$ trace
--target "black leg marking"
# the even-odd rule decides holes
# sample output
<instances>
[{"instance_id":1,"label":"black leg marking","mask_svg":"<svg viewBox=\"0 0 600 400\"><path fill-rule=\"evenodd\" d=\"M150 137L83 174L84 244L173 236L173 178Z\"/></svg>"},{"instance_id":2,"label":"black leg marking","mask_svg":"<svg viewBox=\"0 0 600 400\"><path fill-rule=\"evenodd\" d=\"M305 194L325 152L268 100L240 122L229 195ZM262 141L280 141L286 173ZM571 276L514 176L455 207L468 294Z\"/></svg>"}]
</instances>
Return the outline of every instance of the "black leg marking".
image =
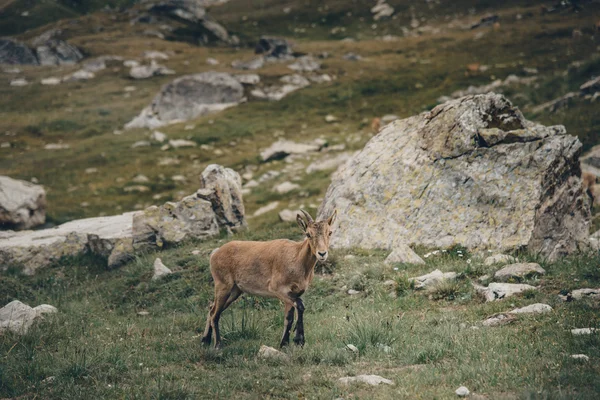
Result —
<instances>
[{"instance_id":1,"label":"black leg marking","mask_svg":"<svg viewBox=\"0 0 600 400\"><path fill-rule=\"evenodd\" d=\"M302 301L299 297L296 301L296 308L298 312L298 317L296 327L296 333L294 339L293 339L295 344L300 346L304 346L305 342L304 329L303 319L303 315L305 308Z\"/></svg>"},{"instance_id":2,"label":"black leg marking","mask_svg":"<svg viewBox=\"0 0 600 400\"><path fill-rule=\"evenodd\" d=\"M286 306L285 324L283 336L281 340L280 347L283 347L288 345L289 344L290 336L290 331L291 331L294 320L294 316L295 310L293 306Z\"/></svg>"}]
</instances>

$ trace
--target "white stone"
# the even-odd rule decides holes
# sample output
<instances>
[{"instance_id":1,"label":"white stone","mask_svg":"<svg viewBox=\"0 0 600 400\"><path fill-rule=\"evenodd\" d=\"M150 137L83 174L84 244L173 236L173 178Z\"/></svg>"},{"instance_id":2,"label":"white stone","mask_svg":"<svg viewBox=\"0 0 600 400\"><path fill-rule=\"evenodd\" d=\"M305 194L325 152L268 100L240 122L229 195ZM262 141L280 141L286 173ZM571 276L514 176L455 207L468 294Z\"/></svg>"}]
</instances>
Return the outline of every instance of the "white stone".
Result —
<instances>
[{"instance_id":1,"label":"white stone","mask_svg":"<svg viewBox=\"0 0 600 400\"><path fill-rule=\"evenodd\" d=\"M27 80L23 78L19 78L11 80L10 85L10 86L19 87L25 86L29 84Z\"/></svg>"},{"instance_id":2,"label":"white stone","mask_svg":"<svg viewBox=\"0 0 600 400\"><path fill-rule=\"evenodd\" d=\"M325 116L325 121L329 123L335 122L338 121L338 118L333 115L329 114Z\"/></svg>"},{"instance_id":3,"label":"white stone","mask_svg":"<svg viewBox=\"0 0 600 400\"><path fill-rule=\"evenodd\" d=\"M144 147L148 147L152 145L151 144L149 141L141 140L143 141L138 141L132 144L131 147L132 148Z\"/></svg>"},{"instance_id":4,"label":"white stone","mask_svg":"<svg viewBox=\"0 0 600 400\"><path fill-rule=\"evenodd\" d=\"M351 344L346 344L346 348L355 353L358 353L359 351L359 350L355 345Z\"/></svg>"},{"instance_id":5,"label":"white stone","mask_svg":"<svg viewBox=\"0 0 600 400\"><path fill-rule=\"evenodd\" d=\"M258 357L262 359L274 360L286 362L290 360L288 355L272 347L264 345L261 345L258 352Z\"/></svg>"},{"instance_id":6,"label":"white stone","mask_svg":"<svg viewBox=\"0 0 600 400\"><path fill-rule=\"evenodd\" d=\"M352 295L351 296L360 294L361 292L354 289L349 289L347 292L348 295Z\"/></svg>"},{"instance_id":7,"label":"white stone","mask_svg":"<svg viewBox=\"0 0 600 400\"><path fill-rule=\"evenodd\" d=\"M238 80L240 83L248 85L256 85L261 82L260 81L260 76L257 74L237 74L239 75L234 75L234 78Z\"/></svg>"},{"instance_id":8,"label":"white stone","mask_svg":"<svg viewBox=\"0 0 600 400\"><path fill-rule=\"evenodd\" d=\"M503 299L520 293L527 290L537 290L537 288L533 286L526 284L498 283L493 282L489 284L488 288L477 285L473 285L476 290L484 295L487 301L494 301Z\"/></svg>"},{"instance_id":9,"label":"white stone","mask_svg":"<svg viewBox=\"0 0 600 400\"><path fill-rule=\"evenodd\" d=\"M377 375L360 375L352 377L344 377L339 379L339 382L346 385L359 382L365 383L369 385L376 386L380 384L394 385L394 382L390 380Z\"/></svg>"},{"instance_id":10,"label":"white stone","mask_svg":"<svg viewBox=\"0 0 600 400\"><path fill-rule=\"evenodd\" d=\"M56 150L69 149L70 147L70 145L69 144L61 143L52 143L50 144L46 144L44 147L44 149L49 150Z\"/></svg>"},{"instance_id":11,"label":"white stone","mask_svg":"<svg viewBox=\"0 0 600 400\"><path fill-rule=\"evenodd\" d=\"M470 393L469 389L464 386L462 386L457 389L456 388L455 394L459 397L467 397Z\"/></svg>"},{"instance_id":12,"label":"white stone","mask_svg":"<svg viewBox=\"0 0 600 400\"><path fill-rule=\"evenodd\" d=\"M150 181L148 177L142 174L137 174L132 180L133 182L140 183L147 183Z\"/></svg>"},{"instance_id":13,"label":"white stone","mask_svg":"<svg viewBox=\"0 0 600 400\"><path fill-rule=\"evenodd\" d=\"M163 60L167 60L170 58L169 57L166 53L158 51L146 51L142 54L144 58L154 60L158 59Z\"/></svg>"},{"instance_id":14,"label":"white stone","mask_svg":"<svg viewBox=\"0 0 600 400\"><path fill-rule=\"evenodd\" d=\"M397 244L395 247L385 260L384 263L388 264L400 263L415 264L424 265L425 261L413 251L410 247L405 244Z\"/></svg>"},{"instance_id":15,"label":"white stone","mask_svg":"<svg viewBox=\"0 0 600 400\"><path fill-rule=\"evenodd\" d=\"M56 313L57 309L53 306L44 304L33 308L17 300L14 300L0 309L0 333L8 330L20 334L25 334L29 330L35 319L41 317L45 314L52 313Z\"/></svg>"},{"instance_id":16,"label":"white stone","mask_svg":"<svg viewBox=\"0 0 600 400\"><path fill-rule=\"evenodd\" d=\"M524 307L515 309L511 311L509 311L509 313L514 314L521 314L542 313L547 313L552 311L553 309L552 307L546 304L540 303L536 303Z\"/></svg>"},{"instance_id":17,"label":"white stone","mask_svg":"<svg viewBox=\"0 0 600 400\"><path fill-rule=\"evenodd\" d=\"M584 298L600 299L600 288L595 289L587 288L582 288L584 289L579 289L573 290L571 294L572 298L576 300L580 300Z\"/></svg>"},{"instance_id":18,"label":"white stone","mask_svg":"<svg viewBox=\"0 0 600 400\"><path fill-rule=\"evenodd\" d=\"M297 215L301 214L300 210L294 210L284 209L279 212L279 217L282 221L287 222L295 222L296 220Z\"/></svg>"},{"instance_id":19,"label":"white stone","mask_svg":"<svg viewBox=\"0 0 600 400\"><path fill-rule=\"evenodd\" d=\"M571 330L572 335L578 336L583 335L590 335L597 332L599 330L595 328L577 328Z\"/></svg>"},{"instance_id":20,"label":"white stone","mask_svg":"<svg viewBox=\"0 0 600 400\"><path fill-rule=\"evenodd\" d=\"M279 205L279 201L274 201L256 210L253 214L254 217L259 216L272 211L276 209Z\"/></svg>"},{"instance_id":21,"label":"white stone","mask_svg":"<svg viewBox=\"0 0 600 400\"><path fill-rule=\"evenodd\" d=\"M41 84L44 85L57 85L61 83L61 79L56 77L48 77L50 78L45 78L41 80Z\"/></svg>"},{"instance_id":22,"label":"white stone","mask_svg":"<svg viewBox=\"0 0 600 400\"><path fill-rule=\"evenodd\" d=\"M209 65L213 65L212 66L220 64L219 63L219 61L217 59L209 57L209 58L206 59L206 63Z\"/></svg>"},{"instance_id":23,"label":"white stone","mask_svg":"<svg viewBox=\"0 0 600 400\"><path fill-rule=\"evenodd\" d=\"M504 314L500 313L502 314L497 314L488 318L482 322L482 325L485 326L491 327L503 325L508 324L514 321L516 319L509 314Z\"/></svg>"},{"instance_id":24,"label":"white stone","mask_svg":"<svg viewBox=\"0 0 600 400\"><path fill-rule=\"evenodd\" d=\"M267 161L281 159L286 157L292 154L304 154L317 151L321 148L317 145L313 144L302 144L287 140L280 140L275 142L270 146L262 151L260 154L263 161Z\"/></svg>"},{"instance_id":25,"label":"white stone","mask_svg":"<svg viewBox=\"0 0 600 400\"><path fill-rule=\"evenodd\" d=\"M345 152L336 155L332 157L327 157L316 161L310 164L306 169L306 173L309 174L318 171L323 171L330 170L334 169L347 162L351 157L353 153Z\"/></svg>"},{"instance_id":26,"label":"white stone","mask_svg":"<svg viewBox=\"0 0 600 400\"><path fill-rule=\"evenodd\" d=\"M544 275L545 271L539 264L535 263L519 263L515 264L511 264L504 267L495 273L494 276L495 279L501 281L506 281L511 279L515 279L519 280L532 275Z\"/></svg>"},{"instance_id":27,"label":"white stone","mask_svg":"<svg viewBox=\"0 0 600 400\"><path fill-rule=\"evenodd\" d=\"M509 255L503 254L496 254L486 258L483 265L490 266L495 264L499 264L504 263L504 264L513 263L517 261L515 258Z\"/></svg>"},{"instance_id":28,"label":"white stone","mask_svg":"<svg viewBox=\"0 0 600 400\"><path fill-rule=\"evenodd\" d=\"M442 282L447 280L451 280L455 279L457 275L456 272L451 272L443 273L441 270L437 269L428 274L417 277L409 278L409 281L415 282L415 289L419 289L428 288L436 285Z\"/></svg>"},{"instance_id":29,"label":"white stone","mask_svg":"<svg viewBox=\"0 0 600 400\"><path fill-rule=\"evenodd\" d=\"M6 176L0 176L0 227L6 227L17 230L28 229L45 223L46 199L46 194L43 187L26 181L16 180Z\"/></svg>"},{"instance_id":30,"label":"white stone","mask_svg":"<svg viewBox=\"0 0 600 400\"><path fill-rule=\"evenodd\" d=\"M276 185L272 190L280 194L285 194L292 191L300 188L300 185L287 181Z\"/></svg>"},{"instance_id":31,"label":"white stone","mask_svg":"<svg viewBox=\"0 0 600 400\"><path fill-rule=\"evenodd\" d=\"M75 72L66 76L62 79L64 82L79 81L87 80L95 78L95 74L92 72L83 69Z\"/></svg>"},{"instance_id":32,"label":"white stone","mask_svg":"<svg viewBox=\"0 0 600 400\"><path fill-rule=\"evenodd\" d=\"M311 72L320 69L321 63L310 56L304 56L299 58L292 64L288 65L288 68L300 72Z\"/></svg>"},{"instance_id":33,"label":"white stone","mask_svg":"<svg viewBox=\"0 0 600 400\"><path fill-rule=\"evenodd\" d=\"M172 274L172 271L161 262L163 261L159 258L156 258L153 265L153 269L154 273L152 279L152 280L156 280L161 278L167 275Z\"/></svg>"},{"instance_id":34,"label":"white stone","mask_svg":"<svg viewBox=\"0 0 600 400\"><path fill-rule=\"evenodd\" d=\"M45 304L40 304L32 309L36 312L36 316L41 316L45 314L50 314L59 312L57 308L51 305Z\"/></svg>"},{"instance_id":35,"label":"white stone","mask_svg":"<svg viewBox=\"0 0 600 400\"><path fill-rule=\"evenodd\" d=\"M589 361L589 356L588 356L584 354L575 354L571 355L571 358L584 361Z\"/></svg>"},{"instance_id":36,"label":"white stone","mask_svg":"<svg viewBox=\"0 0 600 400\"><path fill-rule=\"evenodd\" d=\"M168 142L171 147L175 148L190 147L195 147L198 145L194 142L189 140L181 139L172 139Z\"/></svg>"}]
</instances>

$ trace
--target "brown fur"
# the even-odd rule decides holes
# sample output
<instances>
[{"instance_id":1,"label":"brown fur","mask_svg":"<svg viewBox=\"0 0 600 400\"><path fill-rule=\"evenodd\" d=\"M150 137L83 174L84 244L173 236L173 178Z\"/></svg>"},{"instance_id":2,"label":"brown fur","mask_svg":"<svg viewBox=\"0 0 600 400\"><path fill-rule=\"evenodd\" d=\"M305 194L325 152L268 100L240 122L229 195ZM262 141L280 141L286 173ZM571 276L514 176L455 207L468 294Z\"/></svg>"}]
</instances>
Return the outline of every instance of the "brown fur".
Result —
<instances>
[{"instance_id":1,"label":"brown fur","mask_svg":"<svg viewBox=\"0 0 600 400\"><path fill-rule=\"evenodd\" d=\"M285 239L274 240L266 242L248 241L231 241L212 253L210 260L210 267L215 287L215 299L208 316L203 338L203 342L209 344L213 334L216 348L220 346L220 339L218 323L221 313L243 293L264 297L278 298L284 303L286 324L280 346L289 344L289 334L294 317L294 307L298 312L298 318L295 341L299 345L304 345L303 313L304 307L300 297L307 289L314 276L314 268L318 260L326 261L331 231L330 226L335 218L335 212L328 220L315 222L307 213L304 220L299 214L296 221L307 236L302 242L296 242Z\"/></svg>"}]
</instances>

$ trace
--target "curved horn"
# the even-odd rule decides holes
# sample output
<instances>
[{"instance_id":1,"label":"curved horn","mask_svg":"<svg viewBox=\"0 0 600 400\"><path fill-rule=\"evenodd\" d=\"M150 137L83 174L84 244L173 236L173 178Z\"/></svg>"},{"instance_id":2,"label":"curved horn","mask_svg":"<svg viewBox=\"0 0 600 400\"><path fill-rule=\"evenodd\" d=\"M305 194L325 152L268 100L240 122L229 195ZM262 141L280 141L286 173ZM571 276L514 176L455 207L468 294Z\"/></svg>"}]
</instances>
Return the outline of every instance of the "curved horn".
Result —
<instances>
[{"instance_id":1,"label":"curved horn","mask_svg":"<svg viewBox=\"0 0 600 400\"><path fill-rule=\"evenodd\" d=\"M311 217L309 213L304 210L301 209L300 211L303 213L309 223L313 223L314 221L312 217Z\"/></svg>"}]
</instances>

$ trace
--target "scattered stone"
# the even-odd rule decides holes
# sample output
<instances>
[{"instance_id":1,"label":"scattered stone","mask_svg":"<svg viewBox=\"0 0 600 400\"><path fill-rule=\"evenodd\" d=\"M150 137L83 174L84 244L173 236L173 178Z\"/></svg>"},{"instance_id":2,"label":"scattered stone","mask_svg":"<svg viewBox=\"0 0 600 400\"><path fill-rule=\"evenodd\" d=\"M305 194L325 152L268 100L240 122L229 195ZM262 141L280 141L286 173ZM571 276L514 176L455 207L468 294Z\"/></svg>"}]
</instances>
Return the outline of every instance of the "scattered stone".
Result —
<instances>
[{"instance_id":1,"label":"scattered stone","mask_svg":"<svg viewBox=\"0 0 600 400\"><path fill-rule=\"evenodd\" d=\"M578 329L573 329L572 328L571 333L576 336L586 335L590 335L597 332L599 330L595 328L576 328Z\"/></svg>"},{"instance_id":2,"label":"scattered stone","mask_svg":"<svg viewBox=\"0 0 600 400\"><path fill-rule=\"evenodd\" d=\"M289 59L293 57L293 51L289 43L285 39L281 38L270 37L262 36L258 42L255 48L255 53L263 55L264 57L276 59Z\"/></svg>"},{"instance_id":3,"label":"scattered stone","mask_svg":"<svg viewBox=\"0 0 600 400\"><path fill-rule=\"evenodd\" d=\"M152 279L153 280L157 280L167 275L172 274L172 271L167 267L163 264L160 258L156 258L153 265L154 273Z\"/></svg>"},{"instance_id":4,"label":"scattered stone","mask_svg":"<svg viewBox=\"0 0 600 400\"><path fill-rule=\"evenodd\" d=\"M45 223L46 199L46 195L43 187L26 181L16 180L6 176L0 176L0 229L8 229L19 230L28 229Z\"/></svg>"},{"instance_id":5,"label":"scattered stone","mask_svg":"<svg viewBox=\"0 0 600 400\"><path fill-rule=\"evenodd\" d=\"M497 314L490 317L483 321L482 324L484 326L492 327L504 325L509 324L515 321L515 317L510 314L506 314L500 313L502 314Z\"/></svg>"},{"instance_id":6,"label":"scattered stone","mask_svg":"<svg viewBox=\"0 0 600 400\"><path fill-rule=\"evenodd\" d=\"M175 74L175 71L164 66L152 62L152 65L145 65L135 66L131 68L129 72L129 76L134 79L145 79L156 76L166 75L170 75Z\"/></svg>"},{"instance_id":7,"label":"scattered stone","mask_svg":"<svg viewBox=\"0 0 600 400\"><path fill-rule=\"evenodd\" d=\"M124 188L123 190L127 193L137 192L138 193L142 193L150 191L150 188L146 186L142 185L132 185L134 186L129 186Z\"/></svg>"},{"instance_id":8,"label":"scattered stone","mask_svg":"<svg viewBox=\"0 0 600 400\"><path fill-rule=\"evenodd\" d=\"M49 144L46 144L44 147L45 150L58 150L69 149L70 147L70 145L69 144L61 143L53 143Z\"/></svg>"},{"instance_id":9,"label":"scattered stone","mask_svg":"<svg viewBox=\"0 0 600 400\"><path fill-rule=\"evenodd\" d=\"M600 299L600 288L594 289L588 288L584 288L582 289L577 289L572 291L571 295L572 299L576 300L580 300L584 298L593 299Z\"/></svg>"},{"instance_id":10,"label":"scattered stone","mask_svg":"<svg viewBox=\"0 0 600 400\"><path fill-rule=\"evenodd\" d=\"M272 190L280 194L285 194L289 192L300 188L300 185L287 181L277 185Z\"/></svg>"},{"instance_id":11,"label":"scattered stone","mask_svg":"<svg viewBox=\"0 0 600 400\"><path fill-rule=\"evenodd\" d=\"M535 313L533 314L550 312L554 309L552 307L546 304L540 303L536 303L524 307L515 309L511 311L508 312L511 314L530 314Z\"/></svg>"},{"instance_id":12,"label":"scattered stone","mask_svg":"<svg viewBox=\"0 0 600 400\"><path fill-rule=\"evenodd\" d=\"M371 8L370 12L375 15L373 15L373 20L378 21L382 19L387 18L392 16L394 12L394 8L392 7L383 0L379 0L375 6Z\"/></svg>"},{"instance_id":13,"label":"scattered stone","mask_svg":"<svg viewBox=\"0 0 600 400\"><path fill-rule=\"evenodd\" d=\"M503 299L523 292L527 290L537 290L537 288L533 286L525 284L499 283L490 283L488 287L484 287L477 285L473 285L475 289L483 295L486 299L486 301L494 301Z\"/></svg>"},{"instance_id":14,"label":"scattered stone","mask_svg":"<svg viewBox=\"0 0 600 400\"><path fill-rule=\"evenodd\" d=\"M584 354L574 354L570 356L572 357L571 358L578 360L585 361L585 362L589 361L589 356L588 356Z\"/></svg>"},{"instance_id":15,"label":"scattered stone","mask_svg":"<svg viewBox=\"0 0 600 400\"><path fill-rule=\"evenodd\" d=\"M288 65L288 68L298 72L313 72L319 70L321 67L321 63L310 56L299 57L293 64Z\"/></svg>"},{"instance_id":16,"label":"scattered stone","mask_svg":"<svg viewBox=\"0 0 600 400\"><path fill-rule=\"evenodd\" d=\"M209 58L206 59L206 62L207 64L212 66L219 65L219 61L217 59L209 57Z\"/></svg>"},{"instance_id":17,"label":"scattered stone","mask_svg":"<svg viewBox=\"0 0 600 400\"><path fill-rule=\"evenodd\" d=\"M272 347L264 345L261 346L258 352L258 357L262 359L269 360L283 361L285 362L289 361L289 356L286 354Z\"/></svg>"},{"instance_id":18,"label":"scattered stone","mask_svg":"<svg viewBox=\"0 0 600 400\"><path fill-rule=\"evenodd\" d=\"M155 141L161 143L165 142L168 138L169 137L165 134L159 131L155 131L151 134L150 139Z\"/></svg>"},{"instance_id":19,"label":"scattered stone","mask_svg":"<svg viewBox=\"0 0 600 400\"><path fill-rule=\"evenodd\" d=\"M377 375L360 375L352 377L344 377L339 379L339 382L346 385L359 382L365 383L369 385L376 386L380 384L394 385L394 382L390 380Z\"/></svg>"},{"instance_id":20,"label":"scattered stone","mask_svg":"<svg viewBox=\"0 0 600 400\"><path fill-rule=\"evenodd\" d=\"M143 54L143 58L153 60L167 60L170 58L169 57L166 53L158 51L145 51Z\"/></svg>"},{"instance_id":21,"label":"scattered stone","mask_svg":"<svg viewBox=\"0 0 600 400\"><path fill-rule=\"evenodd\" d=\"M470 393L469 389L464 386L460 386L455 392L458 397L467 397Z\"/></svg>"},{"instance_id":22,"label":"scattered stone","mask_svg":"<svg viewBox=\"0 0 600 400\"><path fill-rule=\"evenodd\" d=\"M362 60L362 57L352 52L347 52L349 53L344 54L342 58L349 61L358 61Z\"/></svg>"},{"instance_id":23,"label":"scattered stone","mask_svg":"<svg viewBox=\"0 0 600 400\"><path fill-rule=\"evenodd\" d=\"M17 334L25 334L33 324L36 319L42 317L43 314L55 313L58 311L55 307L48 305L43 305L33 308L17 300L12 301L0 309L0 333L7 331L11 331Z\"/></svg>"},{"instance_id":24,"label":"scattered stone","mask_svg":"<svg viewBox=\"0 0 600 400\"><path fill-rule=\"evenodd\" d=\"M539 264L535 263L518 263L505 266L494 274L494 279L504 282L511 280L521 280L527 277L531 276L540 275L544 275L545 271Z\"/></svg>"},{"instance_id":25,"label":"scattered stone","mask_svg":"<svg viewBox=\"0 0 600 400\"><path fill-rule=\"evenodd\" d=\"M83 69L87 71L95 73L100 71L106 69L106 64L107 58L103 57L101 57L88 61L83 64Z\"/></svg>"},{"instance_id":26,"label":"scattered stone","mask_svg":"<svg viewBox=\"0 0 600 400\"><path fill-rule=\"evenodd\" d=\"M524 248L552 260L587 248L590 217L589 199L582 186L578 159L582 145L576 137L567 135L563 126L546 127L526 120L518 109L502 96L492 94L469 96L437 106L431 111L389 124L368 142L365 148L335 172L319 211L319 218L323 218L337 208L336 233L331 240L332 247L354 247L392 249L396 243L442 248L458 244L477 251L491 248L506 252ZM368 236L364 232L377 232Z\"/></svg>"},{"instance_id":27,"label":"scattered stone","mask_svg":"<svg viewBox=\"0 0 600 400\"><path fill-rule=\"evenodd\" d=\"M437 269L428 274L417 277L409 278L409 281L415 283L415 289L423 289L433 287L444 281L449 280L453 280L457 277L457 273L451 272L444 273L438 269Z\"/></svg>"},{"instance_id":28,"label":"scattered stone","mask_svg":"<svg viewBox=\"0 0 600 400\"><path fill-rule=\"evenodd\" d=\"M294 74L290 75L287 75L280 78L280 81L287 84L299 87L300 88L310 85L310 83L307 79L302 76L298 74Z\"/></svg>"},{"instance_id":29,"label":"scattered stone","mask_svg":"<svg viewBox=\"0 0 600 400\"><path fill-rule=\"evenodd\" d=\"M261 157L264 162L275 160L283 159L291 154L306 154L306 153L319 151L320 147L314 144L302 144L286 140L280 140L275 142L270 146L266 149L260 152Z\"/></svg>"},{"instance_id":30,"label":"scattered stone","mask_svg":"<svg viewBox=\"0 0 600 400\"><path fill-rule=\"evenodd\" d=\"M36 47L36 54L40 65L71 65L76 63L83 59L83 55L78 48L62 40L56 39L50 39L42 45Z\"/></svg>"},{"instance_id":31,"label":"scattered stone","mask_svg":"<svg viewBox=\"0 0 600 400\"><path fill-rule=\"evenodd\" d=\"M12 39L6 38L0 38L0 64L17 65L35 65L39 64L37 59L31 49L24 44Z\"/></svg>"},{"instance_id":32,"label":"scattered stone","mask_svg":"<svg viewBox=\"0 0 600 400\"><path fill-rule=\"evenodd\" d=\"M353 295L357 295L361 293L360 291L353 289L349 289L347 292L347 294L353 296Z\"/></svg>"},{"instance_id":33,"label":"scattered stone","mask_svg":"<svg viewBox=\"0 0 600 400\"><path fill-rule=\"evenodd\" d=\"M311 82L319 84L324 83L331 82L334 80L333 79L330 75L326 74L316 74L314 75L309 75L308 78Z\"/></svg>"},{"instance_id":34,"label":"scattered stone","mask_svg":"<svg viewBox=\"0 0 600 400\"><path fill-rule=\"evenodd\" d=\"M260 83L260 76L257 74L237 74L239 75L234 75L234 78L238 80L241 83L247 85L256 85Z\"/></svg>"},{"instance_id":35,"label":"scattered stone","mask_svg":"<svg viewBox=\"0 0 600 400\"><path fill-rule=\"evenodd\" d=\"M62 78L63 82L67 82L82 81L92 79L95 77L95 73L91 72L82 69L64 77Z\"/></svg>"},{"instance_id":36,"label":"scattered stone","mask_svg":"<svg viewBox=\"0 0 600 400\"><path fill-rule=\"evenodd\" d=\"M184 121L196 118L200 116L219 111L239 104L243 99L244 92L243 87L234 77L229 74L211 71L192 75L181 76L163 87L161 91L156 95L151 104L142 111L139 116L135 118L124 127L128 129L140 127L156 128L171 123Z\"/></svg>"},{"instance_id":37,"label":"scattered stone","mask_svg":"<svg viewBox=\"0 0 600 400\"><path fill-rule=\"evenodd\" d=\"M301 214L300 210L293 210L285 209L281 211L278 213L280 220L284 221L285 222L295 222L296 220L297 215L301 215Z\"/></svg>"},{"instance_id":38,"label":"scattered stone","mask_svg":"<svg viewBox=\"0 0 600 400\"><path fill-rule=\"evenodd\" d=\"M41 80L41 84L44 85L57 85L61 83L61 79L56 77L51 77L49 78L45 78Z\"/></svg>"},{"instance_id":39,"label":"scattered stone","mask_svg":"<svg viewBox=\"0 0 600 400\"><path fill-rule=\"evenodd\" d=\"M261 207L254 212L253 216L259 216L274 210L279 206L279 202L278 201L274 201L262 207Z\"/></svg>"},{"instance_id":40,"label":"scattered stone","mask_svg":"<svg viewBox=\"0 0 600 400\"><path fill-rule=\"evenodd\" d=\"M85 171L86 174L93 174L98 172L98 169L94 167L89 167L91 168L86 168Z\"/></svg>"},{"instance_id":41,"label":"scattered stone","mask_svg":"<svg viewBox=\"0 0 600 400\"><path fill-rule=\"evenodd\" d=\"M336 122L339 121L338 118L333 115L329 114L325 116L325 121L328 123Z\"/></svg>"},{"instance_id":42,"label":"scattered stone","mask_svg":"<svg viewBox=\"0 0 600 400\"><path fill-rule=\"evenodd\" d=\"M181 139L172 139L168 142L171 147L176 148L191 147L195 147L198 145L194 142L189 140Z\"/></svg>"},{"instance_id":43,"label":"scattered stone","mask_svg":"<svg viewBox=\"0 0 600 400\"><path fill-rule=\"evenodd\" d=\"M355 346L352 344L346 344L346 348L354 353L359 353L359 349Z\"/></svg>"},{"instance_id":44,"label":"scattered stone","mask_svg":"<svg viewBox=\"0 0 600 400\"><path fill-rule=\"evenodd\" d=\"M256 57L248 61L246 61L236 60L231 63L231 66L236 69L245 70L256 70L262 68L264 65L265 61L263 57Z\"/></svg>"},{"instance_id":45,"label":"scattered stone","mask_svg":"<svg viewBox=\"0 0 600 400\"><path fill-rule=\"evenodd\" d=\"M15 78L17 79L12 79L10 82L10 86L19 87L26 86L30 83L24 78Z\"/></svg>"},{"instance_id":46,"label":"scattered stone","mask_svg":"<svg viewBox=\"0 0 600 400\"><path fill-rule=\"evenodd\" d=\"M147 311L140 311L136 313L138 314L136 315L143 316L147 316L151 314Z\"/></svg>"},{"instance_id":47,"label":"scattered stone","mask_svg":"<svg viewBox=\"0 0 600 400\"><path fill-rule=\"evenodd\" d=\"M387 257L384 262L386 264L403 263L412 264L425 265L425 261L419 256L407 245L402 243L398 243Z\"/></svg>"},{"instance_id":48,"label":"scattered stone","mask_svg":"<svg viewBox=\"0 0 600 400\"><path fill-rule=\"evenodd\" d=\"M503 254L496 254L491 256L490 256L485 259L484 264L485 266L489 266L497 264L502 264L513 263L517 261L515 258L509 255Z\"/></svg>"},{"instance_id":49,"label":"scattered stone","mask_svg":"<svg viewBox=\"0 0 600 400\"><path fill-rule=\"evenodd\" d=\"M309 165L306 169L306 173L310 174L317 171L321 171L332 170L347 162L351 157L353 153L345 152L332 157L328 157L314 162Z\"/></svg>"},{"instance_id":50,"label":"scattered stone","mask_svg":"<svg viewBox=\"0 0 600 400\"><path fill-rule=\"evenodd\" d=\"M519 77L513 74L511 74L503 80L499 79L495 80L489 84L478 86L470 86L464 90L458 90L454 92L449 96L443 96L437 99L438 103L443 103L449 100L471 95L486 94L490 92L499 92L504 87L514 85L530 85L538 79L534 76L528 77Z\"/></svg>"},{"instance_id":51,"label":"scattered stone","mask_svg":"<svg viewBox=\"0 0 600 400\"><path fill-rule=\"evenodd\" d=\"M132 148L144 147L148 147L152 145L151 144L149 141L141 140L143 141L138 141L132 144L131 147Z\"/></svg>"},{"instance_id":52,"label":"scattered stone","mask_svg":"<svg viewBox=\"0 0 600 400\"><path fill-rule=\"evenodd\" d=\"M138 61L134 60L127 60L123 62L123 66L128 67L126 68L131 68L139 66L140 64Z\"/></svg>"}]
</instances>

